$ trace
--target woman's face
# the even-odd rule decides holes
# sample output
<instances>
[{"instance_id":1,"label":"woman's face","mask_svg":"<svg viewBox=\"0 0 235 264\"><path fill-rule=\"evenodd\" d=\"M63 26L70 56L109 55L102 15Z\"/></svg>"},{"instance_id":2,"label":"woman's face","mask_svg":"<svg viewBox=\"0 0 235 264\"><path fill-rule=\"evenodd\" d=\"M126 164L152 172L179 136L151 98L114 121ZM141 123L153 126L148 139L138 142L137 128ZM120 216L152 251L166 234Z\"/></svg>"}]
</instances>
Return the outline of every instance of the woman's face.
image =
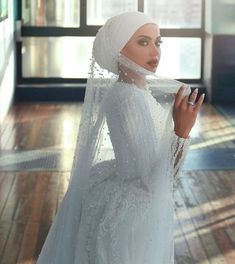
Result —
<instances>
[{"instance_id":1,"label":"woman's face","mask_svg":"<svg viewBox=\"0 0 235 264\"><path fill-rule=\"evenodd\" d=\"M121 53L130 59L144 68L150 71L155 72L159 63L161 53L160 48L161 40L160 31L159 27L155 24L145 24L137 30L127 43L123 49L122 49Z\"/></svg>"}]
</instances>

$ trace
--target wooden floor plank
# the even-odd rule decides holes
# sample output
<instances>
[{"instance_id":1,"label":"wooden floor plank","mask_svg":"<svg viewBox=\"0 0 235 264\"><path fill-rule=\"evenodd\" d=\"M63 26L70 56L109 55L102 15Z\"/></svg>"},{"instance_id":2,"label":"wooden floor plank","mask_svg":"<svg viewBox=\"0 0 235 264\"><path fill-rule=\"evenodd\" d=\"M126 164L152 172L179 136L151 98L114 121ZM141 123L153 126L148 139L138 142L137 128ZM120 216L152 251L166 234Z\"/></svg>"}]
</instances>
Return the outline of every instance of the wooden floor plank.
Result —
<instances>
[{"instance_id":1,"label":"wooden floor plank","mask_svg":"<svg viewBox=\"0 0 235 264\"><path fill-rule=\"evenodd\" d=\"M36 258L38 257L35 253L35 251L37 240L39 229L39 222L28 222L25 228L20 250L18 258L17 263L32 264L36 263Z\"/></svg>"},{"instance_id":2,"label":"wooden floor plank","mask_svg":"<svg viewBox=\"0 0 235 264\"><path fill-rule=\"evenodd\" d=\"M176 194L175 197L175 201L177 201L177 203L181 205L181 212L177 214L178 221L179 221L183 232L185 237L188 244L189 249L191 253L192 258L191 261L193 263L203 263L207 264L209 263L205 252L197 233L192 220L190 216L184 200L183 199L182 195L179 191L177 196Z\"/></svg>"},{"instance_id":3,"label":"wooden floor plank","mask_svg":"<svg viewBox=\"0 0 235 264\"><path fill-rule=\"evenodd\" d=\"M216 242L227 263L230 264L235 263L235 251L233 246L229 240L226 234L225 229L225 225L223 215L218 217L216 206L216 204L220 203L219 199L223 196L220 193L219 196L216 192L215 187L213 183L213 178L209 181L209 175L208 177L204 177L204 184L201 185L204 189L205 194L210 202L212 208L213 216L214 222L213 220L212 227L214 232L213 233ZM214 173L207 172L209 173L211 177L213 177Z\"/></svg>"},{"instance_id":4,"label":"wooden floor plank","mask_svg":"<svg viewBox=\"0 0 235 264\"><path fill-rule=\"evenodd\" d=\"M6 221L12 221L14 217L15 211L17 207L18 200L17 195L17 190L19 186L20 185L17 177L15 177L15 180L14 180L8 196L7 197L5 201L5 205L2 211L1 216L1 220Z\"/></svg>"},{"instance_id":5,"label":"wooden floor plank","mask_svg":"<svg viewBox=\"0 0 235 264\"><path fill-rule=\"evenodd\" d=\"M4 252L7 242L8 239L12 228L12 222L10 221L5 221L1 219L0 224L0 260L3 258ZM1 261L0 262L1 264Z\"/></svg>"},{"instance_id":6,"label":"wooden floor plank","mask_svg":"<svg viewBox=\"0 0 235 264\"><path fill-rule=\"evenodd\" d=\"M49 173L41 172L42 173L37 173L37 181L35 190L34 195L31 201L32 202L32 206L29 219L30 222L38 222L39 224L43 210L43 206L48 183L48 179L49 179L50 175Z\"/></svg>"},{"instance_id":7,"label":"wooden floor plank","mask_svg":"<svg viewBox=\"0 0 235 264\"><path fill-rule=\"evenodd\" d=\"M190 203L187 201L186 205L188 209L197 231L200 239L210 262L211 263L226 263L225 259L223 256L223 254L218 247L215 239L213 235L213 230L211 227L211 222L213 222L212 208L210 203L208 200L202 187L203 183L203 178L193 177L194 173L188 173L186 177L182 181L182 192L184 192L184 196L186 195L185 199L190 198ZM203 177L207 177L206 173Z\"/></svg>"},{"instance_id":8,"label":"wooden floor plank","mask_svg":"<svg viewBox=\"0 0 235 264\"><path fill-rule=\"evenodd\" d=\"M1 185L0 186L0 218L3 210L6 205L6 202L8 197L10 193L11 188L12 188L15 177L14 173L7 174L3 173L1 173L2 177Z\"/></svg>"},{"instance_id":9,"label":"wooden floor plank","mask_svg":"<svg viewBox=\"0 0 235 264\"><path fill-rule=\"evenodd\" d=\"M177 213L176 211L175 220L175 240L174 244L175 250L175 264L184 264L191 263L192 257L189 250L187 242L186 242L184 234L179 223L180 222L178 219Z\"/></svg>"},{"instance_id":10,"label":"wooden floor plank","mask_svg":"<svg viewBox=\"0 0 235 264\"><path fill-rule=\"evenodd\" d=\"M179 191L176 191L175 194L175 201L177 205L177 207L175 207L175 213L177 224L177 236L175 236L175 253L176 259L178 263L190 263L194 264L195 262L192 255L191 254L187 241L185 238L185 233L184 229L186 228L185 223L183 223L181 217L185 214L185 210L182 199L181 199Z\"/></svg>"},{"instance_id":11,"label":"wooden floor plank","mask_svg":"<svg viewBox=\"0 0 235 264\"><path fill-rule=\"evenodd\" d=\"M12 226L5 248L1 257L1 264L12 264L17 263L17 261L21 246L23 238L25 228L25 224L16 222L12 222Z\"/></svg>"}]
</instances>

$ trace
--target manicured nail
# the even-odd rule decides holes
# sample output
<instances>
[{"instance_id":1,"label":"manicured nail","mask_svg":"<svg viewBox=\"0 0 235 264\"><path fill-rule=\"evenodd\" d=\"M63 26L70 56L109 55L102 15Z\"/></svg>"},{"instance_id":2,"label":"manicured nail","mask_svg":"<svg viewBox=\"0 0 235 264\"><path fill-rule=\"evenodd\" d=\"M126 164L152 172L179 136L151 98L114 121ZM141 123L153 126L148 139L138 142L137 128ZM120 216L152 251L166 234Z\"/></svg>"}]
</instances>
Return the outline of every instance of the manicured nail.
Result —
<instances>
[{"instance_id":1,"label":"manicured nail","mask_svg":"<svg viewBox=\"0 0 235 264\"><path fill-rule=\"evenodd\" d=\"M195 90L194 88L194 93L198 93L198 88L196 88Z\"/></svg>"}]
</instances>

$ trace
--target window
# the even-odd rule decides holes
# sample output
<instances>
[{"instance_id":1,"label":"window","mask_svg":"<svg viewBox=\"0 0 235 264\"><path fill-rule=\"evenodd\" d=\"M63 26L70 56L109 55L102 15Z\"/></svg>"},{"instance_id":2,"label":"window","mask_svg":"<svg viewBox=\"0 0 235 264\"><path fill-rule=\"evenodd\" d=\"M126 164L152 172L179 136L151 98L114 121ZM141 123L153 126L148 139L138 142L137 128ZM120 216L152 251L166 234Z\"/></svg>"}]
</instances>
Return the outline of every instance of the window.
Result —
<instances>
[{"instance_id":1,"label":"window","mask_svg":"<svg viewBox=\"0 0 235 264\"><path fill-rule=\"evenodd\" d=\"M183 38L177 37L179 38L173 37L175 38L163 38L163 41L161 51L162 52L159 66L157 70L157 75L162 76L169 77L179 79L200 79L201 59L201 38Z\"/></svg>"},{"instance_id":2,"label":"window","mask_svg":"<svg viewBox=\"0 0 235 264\"><path fill-rule=\"evenodd\" d=\"M166 77L196 81L202 80L201 74L203 47L203 5L204 1L200 0L102 0L85 0L81 1L75 0L70 0L66 1L60 0L49 1L43 0L39 1L33 0L31 1L22 1L22 13L24 24L23 30L22 61L23 63L22 68L23 78L58 78L77 79L78 82L87 78L87 75L92 46L92 41L100 26L110 17L117 14L128 11L142 11L153 17L160 26L163 39L162 50L162 56L157 73ZM38 51L43 51L44 56L40 56ZM53 60L49 59L53 56Z\"/></svg>"},{"instance_id":3,"label":"window","mask_svg":"<svg viewBox=\"0 0 235 264\"><path fill-rule=\"evenodd\" d=\"M80 1L76 0L65 0L67 1L61 0L51 1L43 0L37 1L39 0L32 0L30 1L26 0L22 2L22 11L23 23L28 26L39 26L44 27L48 26L63 27L79 27L80 21Z\"/></svg>"},{"instance_id":4,"label":"window","mask_svg":"<svg viewBox=\"0 0 235 264\"><path fill-rule=\"evenodd\" d=\"M201 6L202 2L199 0L145 0L144 4L144 8L145 12L149 14L151 17L155 18L159 25L163 28L201 28Z\"/></svg>"},{"instance_id":5,"label":"window","mask_svg":"<svg viewBox=\"0 0 235 264\"><path fill-rule=\"evenodd\" d=\"M89 65L89 59L91 58L91 54L92 44L94 37L28 37L23 39L22 52L23 65L25 65L23 68L23 77L28 78L30 77L45 78L57 77L62 78L87 78L87 76ZM43 53L46 56L42 56ZM37 51L40 49L40 52ZM30 64L27 62L30 61Z\"/></svg>"},{"instance_id":6,"label":"window","mask_svg":"<svg viewBox=\"0 0 235 264\"><path fill-rule=\"evenodd\" d=\"M90 25L100 25L104 24L107 19L113 16L124 12L135 11L138 9L138 1L136 0L110 0L112 1L102 0L99 1L95 0L87 0L87 24Z\"/></svg>"}]
</instances>

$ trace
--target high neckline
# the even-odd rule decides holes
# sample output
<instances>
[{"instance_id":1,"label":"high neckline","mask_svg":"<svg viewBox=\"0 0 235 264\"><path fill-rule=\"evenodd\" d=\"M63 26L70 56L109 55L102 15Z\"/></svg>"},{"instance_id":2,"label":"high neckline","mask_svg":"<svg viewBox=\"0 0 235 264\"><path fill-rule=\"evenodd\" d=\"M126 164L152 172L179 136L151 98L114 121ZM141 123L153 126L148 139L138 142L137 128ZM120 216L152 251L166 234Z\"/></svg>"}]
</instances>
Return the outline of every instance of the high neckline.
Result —
<instances>
[{"instance_id":1,"label":"high neckline","mask_svg":"<svg viewBox=\"0 0 235 264\"><path fill-rule=\"evenodd\" d=\"M152 91L149 89L149 85L147 83L145 87L146 88L141 88L139 87L135 84L125 82L121 81L117 81L118 84L121 85L125 85L130 87L133 88L138 91L150 93Z\"/></svg>"}]
</instances>

